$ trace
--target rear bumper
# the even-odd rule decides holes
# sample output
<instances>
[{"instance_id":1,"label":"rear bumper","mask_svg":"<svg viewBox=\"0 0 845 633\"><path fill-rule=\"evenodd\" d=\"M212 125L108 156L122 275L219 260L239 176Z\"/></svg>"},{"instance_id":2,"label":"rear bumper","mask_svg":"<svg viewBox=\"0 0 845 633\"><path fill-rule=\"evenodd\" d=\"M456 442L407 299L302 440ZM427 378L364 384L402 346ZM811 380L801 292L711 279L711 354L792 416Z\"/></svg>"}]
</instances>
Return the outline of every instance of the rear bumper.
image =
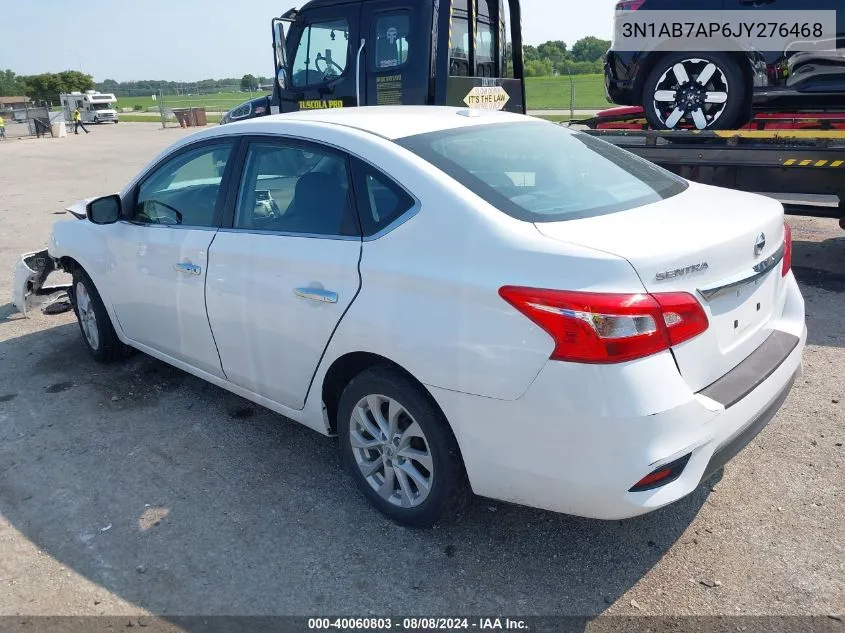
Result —
<instances>
[{"instance_id":1,"label":"rear bumper","mask_svg":"<svg viewBox=\"0 0 845 633\"><path fill-rule=\"evenodd\" d=\"M456 433L473 490L480 495L554 511L602 519L621 519L647 513L683 498L746 446L771 420L783 404L800 369L806 336L803 300L794 279L790 276L787 308L773 330L793 338L794 344L752 389L728 407L704 393L693 393L679 374L672 355L668 352L630 363L611 366L588 366L549 361L525 395L515 401L502 401L430 388ZM689 454L689 459L680 477L660 488L629 493L634 484L650 473Z\"/></svg>"},{"instance_id":2,"label":"rear bumper","mask_svg":"<svg viewBox=\"0 0 845 633\"><path fill-rule=\"evenodd\" d=\"M607 98L614 104L623 105L637 105L634 93L634 78L630 75L629 66L632 62L629 55L611 50L607 54L604 68L605 78L605 90Z\"/></svg>"},{"instance_id":3,"label":"rear bumper","mask_svg":"<svg viewBox=\"0 0 845 633\"><path fill-rule=\"evenodd\" d=\"M717 472L739 453L766 427L783 405L796 379L799 370L789 381L777 396L774 401L733 438L715 450L706 467L701 481L705 481Z\"/></svg>"}]
</instances>

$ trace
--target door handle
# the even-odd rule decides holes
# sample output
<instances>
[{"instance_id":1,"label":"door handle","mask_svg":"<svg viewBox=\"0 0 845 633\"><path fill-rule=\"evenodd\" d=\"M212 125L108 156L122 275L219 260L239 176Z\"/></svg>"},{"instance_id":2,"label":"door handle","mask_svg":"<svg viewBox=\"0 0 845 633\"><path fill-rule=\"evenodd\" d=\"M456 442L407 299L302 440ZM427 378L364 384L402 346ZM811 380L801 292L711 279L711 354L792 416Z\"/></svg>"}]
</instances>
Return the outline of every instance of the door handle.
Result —
<instances>
[{"instance_id":1,"label":"door handle","mask_svg":"<svg viewBox=\"0 0 845 633\"><path fill-rule=\"evenodd\" d=\"M294 292L297 297L323 303L337 303L338 299L338 293L318 288L312 288L298 288L294 289Z\"/></svg>"},{"instance_id":2,"label":"door handle","mask_svg":"<svg viewBox=\"0 0 845 633\"><path fill-rule=\"evenodd\" d=\"M200 275L201 273L201 267L187 262L182 262L174 265L174 269L178 272L185 274Z\"/></svg>"}]
</instances>

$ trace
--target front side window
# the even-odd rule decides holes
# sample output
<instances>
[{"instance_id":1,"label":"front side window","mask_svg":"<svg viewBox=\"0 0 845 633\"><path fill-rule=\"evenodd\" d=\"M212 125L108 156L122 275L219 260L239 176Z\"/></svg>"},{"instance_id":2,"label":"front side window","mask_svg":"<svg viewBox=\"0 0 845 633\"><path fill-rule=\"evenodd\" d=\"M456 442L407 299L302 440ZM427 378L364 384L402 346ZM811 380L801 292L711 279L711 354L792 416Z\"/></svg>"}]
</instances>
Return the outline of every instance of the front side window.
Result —
<instances>
[{"instance_id":1,"label":"front side window","mask_svg":"<svg viewBox=\"0 0 845 633\"><path fill-rule=\"evenodd\" d=\"M408 61L408 34L410 22L409 13L404 11L380 14L375 21L375 29L376 49L375 62L376 70L388 70L402 66Z\"/></svg>"},{"instance_id":2,"label":"front side window","mask_svg":"<svg viewBox=\"0 0 845 633\"><path fill-rule=\"evenodd\" d=\"M333 236L355 236L360 235L350 202L349 180L346 157L331 151L293 144L261 142L250 144L244 165L235 216L234 229L261 230L298 234Z\"/></svg>"},{"instance_id":3,"label":"front side window","mask_svg":"<svg viewBox=\"0 0 845 633\"><path fill-rule=\"evenodd\" d=\"M291 79L293 86L301 87L326 83L343 75L346 69L349 55L349 24L345 19L312 23L304 29L299 42L294 60Z\"/></svg>"},{"instance_id":4,"label":"front side window","mask_svg":"<svg viewBox=\"0 0 845 633\"><path fill-rule=\"evenodd\" d=\"M495 42L493 25L496 11L492 16L488 0L476 0L475 60L476 67L475 72L476 76L485 77L497 77L495 59ZM489 0L493 2L498 0Z\"/></svg>"},{"instance_id":5,"label":"front side window","mask_svg":"<svg viewBox=\"0 0 845 633\"><path fill-rule=\"evenodd\" d=\"M510 20L510 8L508 0L501 0L499 6L499 28L501 35L500 39L501 71L501 76L505 78L509 78L513 77L513 50L508 31Z\"/></svg>"},{"instance_id":6,"label":"front side window","mask_svg":"<svg viewBox=\"0 0 845 633\"><path fill-rule=\"evenodd\" d=\"M493 124L448 130L400 139L398 143L425 159L500 210L518 219L533 222L560 221L590 217L623 211L671 197L687 189L685 181L647 161L605 142L581 133L573 133L560 126L536 121L517 123Z\"/></svg>"},{"instance_id":7,"label":"front side window","mask_svg":"<svg viewBox=\"0 0 845 633\"><path fill-rule=\"evenodd\" d=\"M221 142L182 152L155 169L140 185L131 220L138 223L165 225L177 225L197 227L213 227L218 225L216 211L224 172L232 150L233 142Z\"/></svg>"},{"instance_id":8,"label":"front side window","mask_svg":"<svg viewBox=\"0 0 845 633\"><path fill-rule=\"evenodd\" d=\"M467 0L454 0L452 12L450 37L449 66L451 76L469 76L469 26Z\"/></svg>"},{"instance_id":9,"label":"front side window","mask_svg":"<svg viewBox=\"0 0 845 633\"><path fill-rule=\"evenodd\" d=\"M476 70L476 76L483 77L497 77L495 59L495 52L494 33L491 24L479 17L476 30L476 48L475 52Z\"/></svg>"}]
</instances>

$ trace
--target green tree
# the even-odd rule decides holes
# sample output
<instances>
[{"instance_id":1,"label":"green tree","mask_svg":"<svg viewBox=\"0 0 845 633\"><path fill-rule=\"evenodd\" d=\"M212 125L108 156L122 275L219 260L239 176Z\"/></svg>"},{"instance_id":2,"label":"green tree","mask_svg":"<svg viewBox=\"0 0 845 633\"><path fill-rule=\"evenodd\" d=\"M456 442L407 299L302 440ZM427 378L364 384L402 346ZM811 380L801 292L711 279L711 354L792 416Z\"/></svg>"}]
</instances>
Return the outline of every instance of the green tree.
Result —
<instances>
[{"instance_id":1,"label":"green tree","mask_svg":"<svg viewBox=\"0 0 845 633\"><path fill-rule=\"evenodd\" d=\"M550 61L544 60L538 60L525 61L525 76L532 77L549 76L553 74L553 67Z\"/></svg>"},{"instance_id":2,"label":"green tree","mask_svg":"<svg viewBox=\"0 0 845 633\"><path fill-rule=\"evenodd\" d=\"M258 80L253 74L247 74L242 77L240 82L241 90L248 91L258 90L259 84Z\"/></svg>"},{"instance_id":3,"label":"green tree","mask_svg":"<svg viewBox=\"0 0 845 633\"><path fill-rule=\"evenodd\" d=\"M93 89L95 84L91 76L80 72L67 70L59 73L47 73L29 76L23 76L19 78L25 89L25 94L36 101L43 100L55 103L59 101L59 94L77 91L84 91Z\"/></svg>"},{"instance_id":4,"label":"green tree","mask_svg":"<svg viewBox=\"0 0 845 633\"><path fill-rule=\"evenodd\" d=\"M571 52L572 60L580 62L594 62L603 58L610 46L611 42L607 40L603 40L592 36L588 36L579 40L572 46Z\"/></svg>"},{"instance_id":5,"label":"green tree","mask_svg":"<svg viewBox=\"0 0 845 633\"><path fill-rule=\"evenodd\" d=\"M24 96L25 88L20 79L13 71L7 69L0 72L0 96Z\"/></svg>"},{"instance_id":6,"label":"green tree","mask_svg":"<svg viewBox=\"0 0 845 633\"><path fill-rule=\"evenodd\" d=\"M523 57L526 62L531 61L536 61L540 59L539 54L536 47L531 45L523 45Z\"/></svg>"},{"instance_id":7,"label":"green tree","mask_svg":"<svg viewBox=\"0 0 845 633\"><path fill-rule=\"evenodd\" d=\"M553 66L562 62L567 58L567 45L562 41L550 41L539 45L537 48L538 55L541 60L550 62Z\"/></svg>"}]
</instances>

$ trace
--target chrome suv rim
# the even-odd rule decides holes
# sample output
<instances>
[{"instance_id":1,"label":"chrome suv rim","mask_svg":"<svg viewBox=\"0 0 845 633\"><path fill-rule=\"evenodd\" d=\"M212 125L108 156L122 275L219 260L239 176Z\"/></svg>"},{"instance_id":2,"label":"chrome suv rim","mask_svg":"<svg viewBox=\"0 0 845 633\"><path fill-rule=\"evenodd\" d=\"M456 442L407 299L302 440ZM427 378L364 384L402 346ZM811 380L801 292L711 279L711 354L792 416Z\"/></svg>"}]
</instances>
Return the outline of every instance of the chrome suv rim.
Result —
<instances>
[{"instance_id":1,"label":"chrome suv rim","mask_svg":"<svg viewBox=\"0 0 845 633\"><path fill-rule=\"evenodd\" d=\"M702 130L713 126L722 115L727 107L729 91L729 84L724 72L715 64L704 59L690 58L677 63L665 71L656 85L653 97L653 106L659 120L667 129L674 129L684 120L691 121L697 129Z\"/></svg>"},{"instance_id":2,"label":"chrome suv rim","mask_svg":"<svg viewBox=\"0 0 845 633\"><path fill-rule=\"evenodd\" d=\"M433 462L428 441L419 425L399 401L382 395L369 395L358 402L351 415L350 440L357 465L368 484L385 500L394 505L405 508L417 507L425 501L430 492L434 479Z\"/></svg>"},{"instance_id":3,"label":"chrome suv rim","mask_svg":"<svg viewBox=\"0 0 845 633\"><path fill-rule=\"evenodd\" d=\"M78 316L85 338L93 350L98 349L99 339L96 316L91 299L83 283L78 281L75 292Z\"/></svg>"}]
</instances>

